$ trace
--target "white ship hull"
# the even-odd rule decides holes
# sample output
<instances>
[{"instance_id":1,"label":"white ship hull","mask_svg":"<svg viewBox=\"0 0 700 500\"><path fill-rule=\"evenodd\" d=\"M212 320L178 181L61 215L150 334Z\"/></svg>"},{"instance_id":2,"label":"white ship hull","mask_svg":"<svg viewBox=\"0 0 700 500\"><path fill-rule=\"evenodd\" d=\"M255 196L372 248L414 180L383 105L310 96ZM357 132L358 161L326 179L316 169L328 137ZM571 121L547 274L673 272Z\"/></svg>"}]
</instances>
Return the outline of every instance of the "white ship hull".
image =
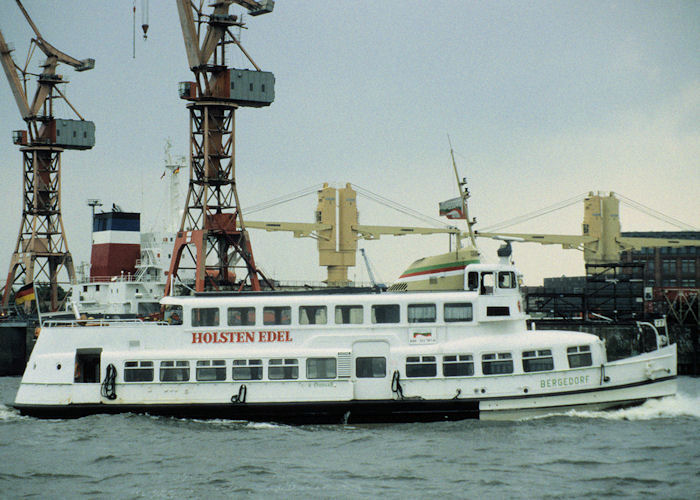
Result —
<instances>
[{"instance_id":1,"label":"white ship hull","mask_svg":"<svg viewBox=\"0 0 700 500\"><path fill-rule=\"evenodd\" d=\"M184 317L184 324L148 323L133 321L47 325L42 329L14 403L23 414L41 417L76 417L96 413L132 412L183 417L311 423L421 421L455 420L468 418L509 419L580 409L601 409L634 405L675 393L676 345L662 346L650 352L608 363L603 342L594 335L577 332L527 330L516 284L507 280L490 290L390 293L265 293L224 296L165 297L162 301L173 323ZM511 272L508 267L469 266L479 272Z\"/></svg>"}]
</instances>

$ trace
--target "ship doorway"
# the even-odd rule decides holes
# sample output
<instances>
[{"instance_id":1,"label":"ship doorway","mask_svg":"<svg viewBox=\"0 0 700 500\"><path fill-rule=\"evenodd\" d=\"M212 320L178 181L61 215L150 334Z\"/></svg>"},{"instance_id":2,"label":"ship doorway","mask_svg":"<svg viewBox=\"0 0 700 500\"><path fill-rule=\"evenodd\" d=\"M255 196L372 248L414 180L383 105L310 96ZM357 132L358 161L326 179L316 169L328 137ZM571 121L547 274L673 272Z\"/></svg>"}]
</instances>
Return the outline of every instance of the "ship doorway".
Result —
<instances>
[{"instance_id":1,"label":"ship doorway","mask_svg":"<svg viewBox=\"0 0 700 500\"><path fill-rule=\"evenodd\" d=\"M71 403L83 404L92 403L101 403L101 397L100 392L101 386L100 382L101 368L101 348L85 348L76 350L74 373L74 382L72 386Z\"/></svg>"},{"instance_id":2,"label":"ship doorway","mask_svg":"<svg viewBox=\"0 0 700 500\"><path fill-rule=\"evenodd\" d=\"M388 361L389 357L389 343L381 341L364 341L353 343L353 368L354 398L358 400L377 399L391 399L391 392Z\"/></svg>"},{"instance_id":3,"label":"ship doorway","mask_svg":"<svg viewBox=\"0 0 700 500\"><path fill-rule=\"evenodd\" d=\"M101 354L102 350L101 348L95 348L93 349L80 349L76 350L74 374L74 383L100 383Z\"/></svg>"}]
</instances>

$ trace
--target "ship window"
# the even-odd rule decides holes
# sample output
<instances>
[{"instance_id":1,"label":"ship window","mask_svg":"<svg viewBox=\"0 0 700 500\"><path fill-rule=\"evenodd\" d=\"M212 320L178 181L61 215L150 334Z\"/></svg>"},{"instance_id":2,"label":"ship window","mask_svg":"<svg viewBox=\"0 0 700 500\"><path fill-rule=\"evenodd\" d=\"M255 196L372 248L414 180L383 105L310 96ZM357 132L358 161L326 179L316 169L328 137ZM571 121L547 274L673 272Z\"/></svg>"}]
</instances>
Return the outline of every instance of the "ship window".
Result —
<instances>
[{"instance_id":1,"label":"ship window","mask_svg":"<svg viewBox=\"0 0 700 500\"><path fill-rule=\"evenodd\" d=\"M511 271L507 272L503 271L498 273L498 284L499 288L506 289L511 289L516 287L516 280L515 273Z\"/></svg>"},{"instance_id":2,"label":"ship window","mask_svg":"<svg viewBox=\"0 0 700 500\"><path fill-rule=\"evenodd\" d=\"M312 324L327 324L327 306L299 306L299 323L303 325Z\"/></svg>"},{"instance_id":3,"label":"ship window","mask_svg":"<svg viewBox=\"0 0 700 500\"><path fill-rule=\"evenodd\" d=\"M408 323L426 323L435 322L436 318L436 308L435 304L408 304Z\"/></svg>"},{"instance_id":4,"label":"ship window","mask_svg":"<svg viewBox=\"0 0 700 500\"><path fill-rule=\"evenodd\" d=\"M467 286L469 291L474 291L478 290L478 283L479 279L478 277L478 273L474 271L472 271L468 273L468 279Z\"/></svg>"},{"instance_id":5,"label":"ship window","mask_svg":"<svg viewBox=\"0 0 700 500\"><path fill-rule=\"evenodd\" d=\"M406 358L406 377L434 377L437 373L437 365L435 356L410 356Z\"/></svg>"},{"instance_id":6,"label":"ship window","mask_svg":"<svg viewBox=\"0 0 700 500\"><path fill-rule=\"evenodd\" d=\"M192 308L192 326L219 326L219 308Z\"/></svg>"},{"instance_id":7,"label":"ship window","mask_svg":"<svg viewBox=\"0 0 700 500\"><path fill-rule=\"evenodd\" d=\"M335 324L361 324L363 321L363 306L359 305L344 305L335 307Z\"/></svg>"},{"instance_id":8,"label":"ship window","mask_svg":"<svg viewBox=\"0 0 700 500\"><path fill-rule=\"evenodd\" d=\"M287 306L276 306L274 307L264 307L263 312L263 323L266 325L287 325L291 323L291 307Z\"/></svg>"},{"instance_id":9,"label":"ship window","mask_svg":"<svg viewBox=\"0 0 700 500\"><path fill-rule=\"evenodd\" d=\"M227 309L228 323L229 326L249 326L255 324L255 307L231 307Z\"/></svg>"},{"instance_id":10,"label":"ship window","mask_svg":"<svg viewBox=\"0 0 700 500\"><path fill-rule=\"evenodd\" d=\"M126 361L124 364L124 382L149 382L153 381L154 375L153 361Z\"/></svg>"},{"instance_id":11,"label":"ship window","mask_svg":"<svg viewBox=\"0 0 700 500\"><path fill-rule=\"evenodd\" d=\"M138 316L147 316L155 314L160 311L160 304L157 302L138 302Z\"/></svg>"},{"instance_id":12,"label":"ship window","mask_svg":"<svg viewBox=\"0 0 700 500\"><path fill-rule=\"evenodd\" d=\"M226 379L226 369L224 360L199 360L196 364L196 379L199 381L220 381Z\"/></svg>"},{"instance_id":13,"label":"ship window","mask_svg":"<svg viewBox=\"0 0 700 500\"><path fill-rule=\"evenodd\" d=\"M582 346L567 347L567 355L570 368L576 368L581 367L592 366L592 358L590 345L586 345Z\"/></svg>"},{"instance_id":14,"label":"ship window","mask_svg":"<svg viewBox=\"0 0 700 500\"><path fill-rule=\"evenodd\" d=\"M513 366L512 355L509 353L491 353L482 355L482 373L485 375L506 374L513 373Z\"/></svg>"},{"instance_id":15,"label":"ship window","mask_svg":"<svg viewBox=\"0 0 700 500\"><path fill-rule=\"evenodd\" d=\"M480 294L492 294L494 287L494 279L493 272L481 272L481 285Z\"/></svg>"},{"instance_id":16,"label":"ship window","mask_svg":"<svg viewBox=\"0 0 700 500\"><path fill-rule=\"evenodd\" d=\"M443 374L445 377L464 376L470 376L474 375L474 364L472 355L466 354L462 354L460 355L449 355L443 356L443 366L442 364Z\"/></svg>"},{"instance_id":17,"label":"ship window","mask_svg":"<svg viewBox=\"0 0 700 500\"><path fill-rule=\"evenodd\" d=\"M165 382L183 382L189 380L189 361L160 361L160 381Z\"/></svg>"},{"instance_id":18,"label":"ship window","mask_svg":"<svg viewBox=\"0 0 700 500\"><path fill-rule=\"evenodd\" d=\"M487 316L508 316L510 315L510 311L508 306L487 306Z\"/></svg>"},{"instance_id":19,"label":"ship window","mask_svg":"<svg viewBox=\"0 0 700 500\"><path fill-rule=\"evenodd\" d=\"M386 375L386 357L358 357L356 360L356 364L355 369L357 378L384 378Z\"/></svg>"},{"instance_id":20,"label":"ship window","mask_svg":"<svg viewBox=\"0 0 700 500\"><path fill-rule=\"evenodd\" d=\"M298 379L298 360L287 358L285 359L270 359L268 363L268 378L271 380L294 379Z\"/></svg>"},{"instance_id":21,"label":"ship window","mask_svg":"<svg viewBox=\"0 0 700 500\"><path fill-rule=\"evenodd\" d=\"M306 361L306 377L309 379L331 379L336 378L336 358L308 358Z\"/></svg>"},{"instance_id":22,"label":"ship window","mask_svg":"<svg viewBox=\"0 0 700 500\"><path fill-rule=\"evenodd\" d=\"M262 361L261 359L252 359L248 360L244 359L235 359L233 362L233 380L261 380L263 372Z\"/></svg>"},{"instance_id":23,"label":"ship window","mask_svg":"<svg viewBox=\"0 0 700 500\"><path fill-rule=\"evenodd\" d=\"M530 372L549 371L554 369L554 365L553 361L552 352L549 348L544 350L537 350L522 352L523 372Z\"/></svg>"},{"instance_id":24,"label":"ship window","mask_svg":"<svg viewBox=\"0 0 700 500\"><path fill-rule=\"evenodd\" d=\"M471 303L448 303L444 305L444 318L445 322L467 322L473 320L473 308Z\"/></svg>"},{"instance_id":25,"label":"ship window","mask_svg":"<svg viewBox=\"0 0 700 500\"><path fill-rule=\"evenodd\" d=\"M372 319L372 323L398 323L400 320L400 309L398 304L383 304L381 305L373 305L371 309Z\"/></svg>"}]
</instances>

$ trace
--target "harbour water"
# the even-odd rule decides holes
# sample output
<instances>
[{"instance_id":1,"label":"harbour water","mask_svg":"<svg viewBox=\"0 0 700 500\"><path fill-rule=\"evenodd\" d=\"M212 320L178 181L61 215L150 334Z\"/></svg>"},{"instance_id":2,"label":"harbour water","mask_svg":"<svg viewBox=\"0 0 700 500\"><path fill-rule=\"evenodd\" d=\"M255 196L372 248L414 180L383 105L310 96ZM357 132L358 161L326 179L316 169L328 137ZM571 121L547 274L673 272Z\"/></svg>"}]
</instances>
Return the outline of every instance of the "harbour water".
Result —
<instances>
[{"instance_id":1,"label":"harbour water","mask_svg":"<svg viewBox=\"0 0 700 500\"><path fill-rule=\"evenodd\" d=\"M609 412L582 412L509 422L465 421L423 424L300 426L159 418L134 414L94 416L73 420L40 420L21 416L11 407L20 377L3 377L0 386L0 498L66 498L80 496L94 498L228 498L240 496L286 498L423 498L427 497L472 498L487 494L489 498L599 498L608 496L638 498L700 498L700 378L679 377L679 394L634 408Z\"/></svg>"}]
</instances>

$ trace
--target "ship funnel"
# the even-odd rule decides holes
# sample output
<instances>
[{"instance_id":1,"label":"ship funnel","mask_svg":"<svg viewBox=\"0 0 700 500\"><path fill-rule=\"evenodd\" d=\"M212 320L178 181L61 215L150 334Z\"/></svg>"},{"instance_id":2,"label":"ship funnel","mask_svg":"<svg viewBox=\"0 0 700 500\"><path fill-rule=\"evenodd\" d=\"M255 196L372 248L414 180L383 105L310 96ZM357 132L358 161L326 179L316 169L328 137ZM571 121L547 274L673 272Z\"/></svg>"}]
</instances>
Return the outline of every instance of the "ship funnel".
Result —
<instances>
[{"instance_id":1,"label":"ship funnel","mask_svg":"<svg viewBox=\"0 0 700 500\"><path fill-rule=\"evenodd\" d=\"M93 223L91 265L90 275L93 280L106 279L135 274L137 261L140 257L140 214L114 210L110 212L98 213L93 216Z\"/></svg>"}]
</instances>

